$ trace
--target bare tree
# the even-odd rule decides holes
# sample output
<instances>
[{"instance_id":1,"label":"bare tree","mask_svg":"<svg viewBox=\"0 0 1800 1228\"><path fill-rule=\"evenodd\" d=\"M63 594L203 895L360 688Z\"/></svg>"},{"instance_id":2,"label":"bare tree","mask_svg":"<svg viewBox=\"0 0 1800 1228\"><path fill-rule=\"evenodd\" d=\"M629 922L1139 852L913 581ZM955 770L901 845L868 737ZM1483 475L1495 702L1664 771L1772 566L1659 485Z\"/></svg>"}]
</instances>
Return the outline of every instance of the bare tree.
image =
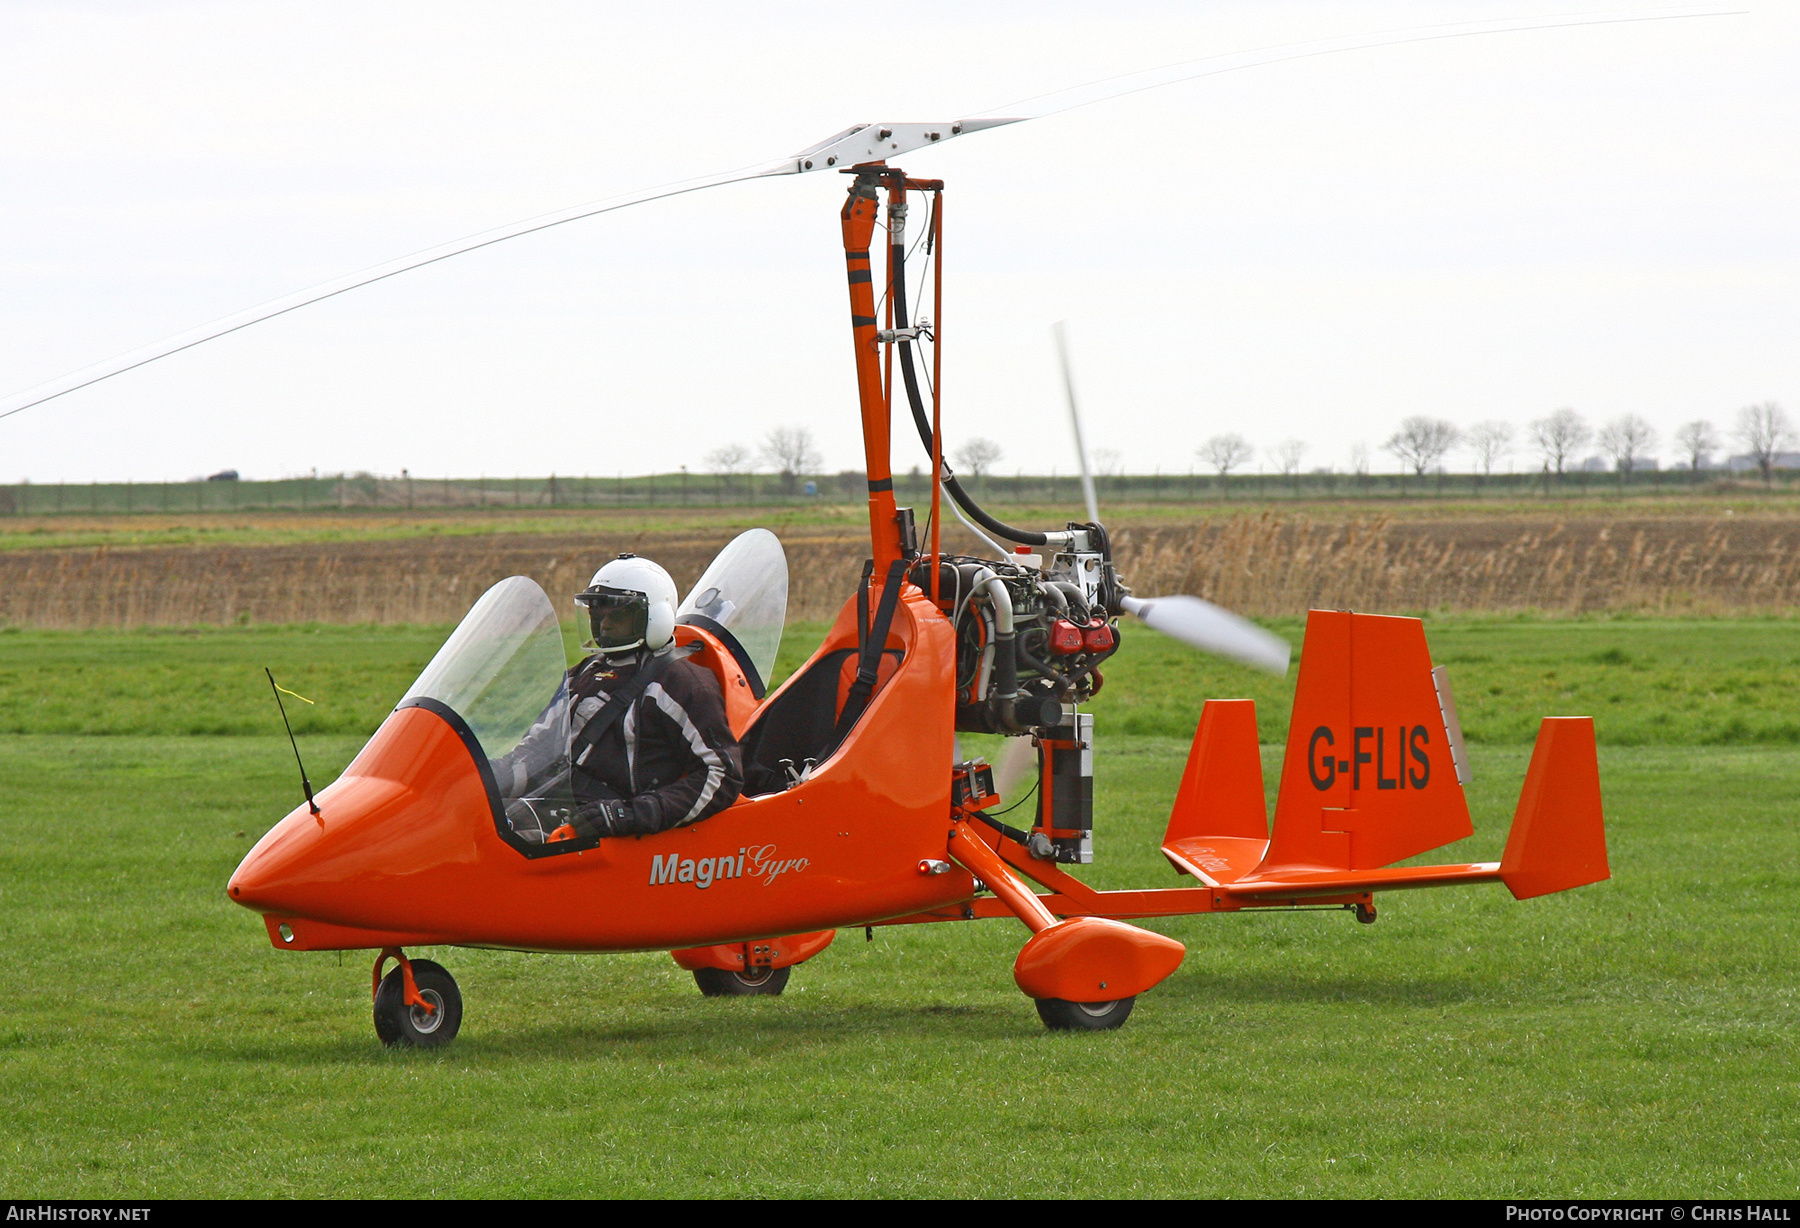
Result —
<instances>
[{"instance_id":1,"label":"bare tree","mask_svg":"<svg viewBox=\"0 0 1800 1228\"><path fill-rule=\"evenodd\" d=\"M1290 476L1299 474L1304 455L1308 448L1307 442L1296 439L1289 439L1277 446L1272 452L1280 473Z\"/></svg>"},{"instance_id":2,"label":"bare tree","mask_svg":"<svg viewBox=\"0 0 1800 1228\"><path fill-rule=\"evenodd\" d=\"M1254 454L1254 449L1242 436L1235 434L1213 436L1197 449L1197 457L1224 478L1234 469L1248 462Z\"/></svg>"},{"instance_id":3,"label":"bare tree","mask_svg":"<svg viewBox=\"0 0 1800 1228\"><path fill-rule=\"evenodd\" d=\"M1369 448L1366 442L1359 441L1351 446L1350 454L1351 472L1359 477L1366 477L1370 472L1371 465Z\"/></svg>"},{"instance_id":4,"label":"bare tree","mask_svg":"<svg viewBox=\"0 0 1800 1228\"><path fill-rule=\"evenodd\" d=\"M964 444L954 453L954 459L959 466L977 478L983 477L1004 455L1001 445L990 439L975 436Z\"/></svg>"},{"instance_id":5,"label":"bare tree","mask_svg":"<svg viewBox=\"0 0 1800 1228\"><path fill-rule=\"evenodd\" d=\"M1564 473L1566 464L1573 454L1591 438L1592 432L1582 417L1572 408L1564 407L1556 410L1548 417L1530 423L1530 437L1544 460L1546 469L1551 470L1560 478Z\"/></svg>"},{"instance_id":6,"label":"bare tree","mask_svg":"<svg viewBox=\"0 0 1800 1228\"><path fill-rule=\"evenodd\" d=\"M760 453L762 461L780 476L784 491L791 494L795 490L799 476L818 471L823 459L815 447L811 432L803 427L776 427L769 432L761 446Z\"/></svg>"},{"instance_id":7,"label":"bare tree","mask_svg":"<svg viewBox=\"0 0 1800 1228\"><path fill-rule=\"evenodd\" d=\"M1467 431L1464 441L1474 455L1483 475L1490 476L1495 463L1510 450L1515 432L1511 423L1495 420L1485 420L1476 424Z\"/></svg>"},{"instance_id":8,"label":"bare tree","mask_svg":"<svg viewBox=\"0 0 1800 1228\"><path fill-rule=\"evenodd\" d=\"M1613 459L1616 471L1628 478L1637 462L1656 446L1657 432L1641 415L1627 414L1606 424L1597 435L1600 449Z\"/></svg>"},{"instance_id":9,"label":"bare tree","mask_svg":"<svg viewBox=\"0 0 1800 1228\"><path fill-rule=\"evenodd\" d=\"M1092 451L1090 456L1095 476L1114 476L1123 473L1123 457L1120 451L1110 448L1097 448Z\"/></svg>"},{"instance_id":10,"label":"bare tree","mask_svg":"<svg viewBox=\"0 0 1800 1228\"><path fill-rule=\"evenodd\" d=\"M1674 440L1687 460L1692 473L1697 474L1701 467L1710 459L1712 452L1721 445L1713 424L1707 420L1695 420L1684 425L1675 432Z\"/></svg>"},{"instance_id":11,"label":"bare tree","mask_svg":"<svg viewBox=\"0 0 1800 1228\"><path fill-rule=\"evenodd\" d=\"M751 453L748 447L740 443L733 442L724 444L708 453L705 459L707 466L712 472L725 476L729 476L746 471L751 459Z\"/></svg>"},{"instance_id":12,"label":"bare tree","mask_svg":"<svg viewBox=\"0 0 1800 1228\"><path fill-rule=\"evenodd\" d=\"M1399 430L1384 443L1383 447L1413 468L1416 476L1422 476L1457 444L1460 438L1460 431L1455 425L1445 420L1421 415L1414 415L1404 419Z\"/></svg>"},{"instance_id":13,"label":"bare tree","mask_svg":"<svg viewBox=\"0 0 1800 1228\"><path fill-rule=\"evenodd\" d=\"M1739 411L1736 433L1756 462L1766 484L1772 483L1772 471L1776 454L1794 442L1795 431L1785 411L1773 401L1745 407Z\"/></svg>"}]
</instances>

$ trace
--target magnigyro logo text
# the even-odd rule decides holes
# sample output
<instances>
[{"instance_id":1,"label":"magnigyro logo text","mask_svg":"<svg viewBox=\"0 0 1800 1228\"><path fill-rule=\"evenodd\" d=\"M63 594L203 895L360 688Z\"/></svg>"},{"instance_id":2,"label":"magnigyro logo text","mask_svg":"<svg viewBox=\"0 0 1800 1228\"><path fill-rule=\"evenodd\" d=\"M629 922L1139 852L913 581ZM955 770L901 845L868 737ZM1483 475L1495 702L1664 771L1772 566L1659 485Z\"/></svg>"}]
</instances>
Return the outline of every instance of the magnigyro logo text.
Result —
<instances>
[{"instance_id":1,"label":"magnigyro logo text","mask_svg":"<svg viewBox=\"0 0 1800 1228\"><path fill-rule=\"evenodd\" d=\"M733 878L760 879L764 885L771 885L784 873L804 871L810 863L808 858L778 858L776 844L740 848L736 854L693 859L675 853L651 858L649 885L689 884L704 890L717 881Z\"/></svg>"},{"instance_id":2,"label":"magnigyro logo text","mask_svg":"<svg viewBox=\"0 0 1800 1228\"><path fill-rule=\"evenodd\" d=\"M1321 792L1333 788L1341 775L1349 775L1352 790L1372 787L1382 790L1426 789L1431 779L1431 763L1427 751L1431 739L1426 725L1383 727L1355 727L1343 744L1328 726L1320 725L1311 733L1308 749L1308 770L1312 785Z\"/></svg>"}]
</instances>

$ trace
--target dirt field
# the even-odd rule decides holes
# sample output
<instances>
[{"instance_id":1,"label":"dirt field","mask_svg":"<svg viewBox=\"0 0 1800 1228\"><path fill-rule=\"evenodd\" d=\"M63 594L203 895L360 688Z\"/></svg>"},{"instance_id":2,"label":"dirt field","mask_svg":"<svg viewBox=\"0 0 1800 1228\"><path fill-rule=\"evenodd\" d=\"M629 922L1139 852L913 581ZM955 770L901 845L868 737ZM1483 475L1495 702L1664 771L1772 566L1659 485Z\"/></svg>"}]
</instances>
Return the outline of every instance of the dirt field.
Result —
<instances>
[{"instance_id":1,"label":"dirt field","mask_svg":"<svg viewBox=\"0 0 1800 1228\"><path fill-rule=\"evenodd\" d=\"M1722 509L1693 514L1494 511L1435 509L1427 516L1353 515L1327 508L1308 513L1250 512L1173 523L1121 518L1114 526L1116 557L1127 580L1140 595L1189 591L1255 616L1291 616L1311 606L1376 610L1632 612L1686 614L1780 613L1800 605L1800 516ZM553 594L576 592L599 563L622 549L656 557L685 588L740 526L728 522L663 524L640 517L612 523L492 525L492 531L298 539L111 545L0 550L0 625L65 628L252 623L439 623L457 620L486 586L510 574L529 574ZM792 618L815 619L832 615L854 584L867 545L859 524L845 518L786 526L781 532L790 556ZM971 549L961 532L946 548Z\"/></svg>"}]
</instances>

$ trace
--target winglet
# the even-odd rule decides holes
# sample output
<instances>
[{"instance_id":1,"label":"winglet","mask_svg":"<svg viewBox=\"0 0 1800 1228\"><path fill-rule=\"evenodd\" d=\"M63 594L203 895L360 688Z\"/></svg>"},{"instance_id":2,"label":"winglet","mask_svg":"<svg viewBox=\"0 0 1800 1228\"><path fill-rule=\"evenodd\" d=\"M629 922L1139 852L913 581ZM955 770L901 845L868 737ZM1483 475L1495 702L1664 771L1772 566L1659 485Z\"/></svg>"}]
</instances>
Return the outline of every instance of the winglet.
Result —
<instances>
[{"instance_id":1,"label":"winglet","mask_svg":"<svg viewBox=\"0 0 1800 1228\"><path fill-rule=\"evenodd\" d=\"M1200 836L1228 836L1267 841L1268 824L1254 700L1206 700L1163 841Z\"/></svg>"},{"instance_id":2,"label":"winglet","mask_svg":"<svg viewBox=\"0 0 1800 1228\"><path fill-rule=\"evenodd\" d=\"M1268 825L1255 705L1251 699L1209 700L1205 703L1161 848L1176 869L1213 886L1242 877L1261 861L1267 849Z\"/></svg>"},{"instance_id":3,"label":"winglet","mask_svg":"<svg viewBox=\"0 0 1800 1228\"><path fill-rule=\"evenodd\" d=\"M1542 722L1500 866L1501 879L1517 899L1533 898L1610 878L1592 717L1550 717Z\"/></svg>"}]
</instances>

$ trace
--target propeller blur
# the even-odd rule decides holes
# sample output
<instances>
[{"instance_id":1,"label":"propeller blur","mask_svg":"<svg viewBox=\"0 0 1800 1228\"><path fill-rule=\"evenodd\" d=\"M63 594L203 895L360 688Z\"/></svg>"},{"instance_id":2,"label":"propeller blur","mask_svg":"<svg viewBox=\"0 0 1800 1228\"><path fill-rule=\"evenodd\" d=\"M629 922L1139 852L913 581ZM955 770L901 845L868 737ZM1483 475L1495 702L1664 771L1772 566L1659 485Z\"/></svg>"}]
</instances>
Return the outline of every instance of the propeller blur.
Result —
<instances>
[{"instance_id":1,"label":"propeller blur","mask_svg":"<svg viewBox=\"0 0 1800 1228\"><path fill-rule=\"evenodd\" d=\"M1126 596L1122 607L1153 629L1198 649L1232 658L1279 675L1286 675L1292 648L1285 640L1204 599L1186 594L1148 599Z\"/></svg>"}]
</instances>

